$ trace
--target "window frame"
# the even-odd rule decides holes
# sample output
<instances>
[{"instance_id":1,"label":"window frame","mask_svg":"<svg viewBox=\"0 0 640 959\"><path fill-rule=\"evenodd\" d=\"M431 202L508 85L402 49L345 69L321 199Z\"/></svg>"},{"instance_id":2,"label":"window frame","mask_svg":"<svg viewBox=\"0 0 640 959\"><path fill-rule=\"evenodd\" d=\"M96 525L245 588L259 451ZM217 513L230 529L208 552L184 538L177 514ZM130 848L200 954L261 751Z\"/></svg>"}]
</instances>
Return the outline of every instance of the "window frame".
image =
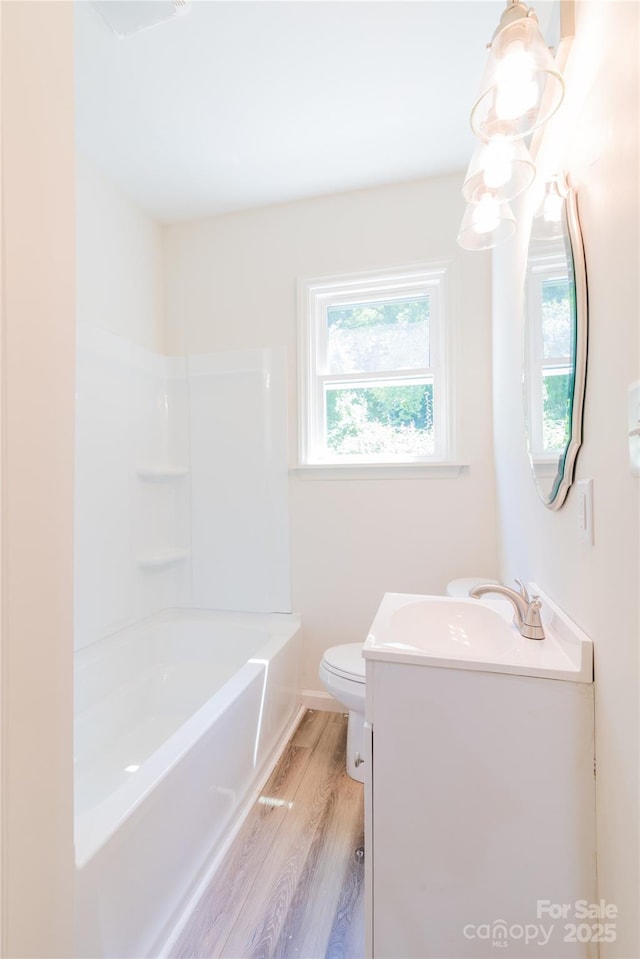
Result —
<instances>
[{"instance_id":1,"label":"window frame","mask_svg":"<svg viewBox=\"0 0 640 959\"><path fill-rule=\"evenodd\" d=\"M571 354L545 357L544 352L543 321L543 286L545 282L566 278L566 269L562 268L563 254L551 252L546 255L538 256L533 265L529 267L528 289L527 294L529 312L532 318L526 345L525 367L530 370L529 395L529 409L537 411L535 417L530 417L529 427L531 443L531 455L533 462L541 467L548 466L549 475L556 472L559 454L563 454L565 447L545 449L544 442L543 387L545 375L561 375L572 370ZM575 328L571 335L575 338Z\"/></svg>"},{"instance_id":2,"label":"window frame","mask_svg":"<svg viewBox=\"0 0 640 959\"><path fill-rule=\"evenodd\" d=\"M298 364L299 368L298 439L298 463L303 468L350 468L382 466L398 467L440 465L447 463L451 449L453 412L451 400L449 299L447 286L449 263L438 262L397 269L305 279L298 282ZM417 456L398 454L332 456L326 451L325 396L326 386L415 385L433 382L434 422L434 453ZM326 373L328 329L327 312L331 307L413 299L425 295L429 295L429 366L416 369L350 373Z\"/></svg>"}]
</instances>

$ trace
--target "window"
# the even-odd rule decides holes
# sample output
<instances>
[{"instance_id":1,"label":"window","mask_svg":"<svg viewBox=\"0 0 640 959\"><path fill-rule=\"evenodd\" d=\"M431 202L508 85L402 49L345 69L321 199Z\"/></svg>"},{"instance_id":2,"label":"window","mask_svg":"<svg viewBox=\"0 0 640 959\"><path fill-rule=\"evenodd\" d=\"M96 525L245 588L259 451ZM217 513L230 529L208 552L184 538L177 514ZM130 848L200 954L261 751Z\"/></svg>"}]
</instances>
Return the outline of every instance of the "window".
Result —
<instances>
[{"instance_id":1,"label":"window","mask_svg":"<svg viewBox=\"0 0 640 959\"><path fill-rule=\"evenodd\" d=\"M567 274L566 254L537 256L529 265L528 290L530 323L527 361L529 373L529 425L531 450L536 463L548 461L556 468L559 454L564 452L569 439L573 390L573 357L575 353L575 311L573 278Z\"/></svg>"},{"instance_id":2,"label":"window","mask_svg":"<svg viewBox=\"0 0 640 959\"><path fill-rule=\"evenodd\" d=\"M446 377L445 267L438 266L384 273L303 281L300 286L300 454L302 464L314 465L441 462L448 453L448 437Z\"/></svg>"}]
</instances>

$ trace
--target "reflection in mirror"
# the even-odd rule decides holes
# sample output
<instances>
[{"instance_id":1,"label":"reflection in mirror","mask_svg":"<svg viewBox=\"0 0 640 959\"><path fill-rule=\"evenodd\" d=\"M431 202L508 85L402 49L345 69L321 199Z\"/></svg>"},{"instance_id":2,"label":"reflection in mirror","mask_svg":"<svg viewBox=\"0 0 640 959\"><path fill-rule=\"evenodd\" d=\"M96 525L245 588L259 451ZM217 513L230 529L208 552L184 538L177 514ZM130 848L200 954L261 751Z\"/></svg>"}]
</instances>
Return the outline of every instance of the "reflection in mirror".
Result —
<instances>
[{"instance_id":1,"label":"reflection in mirror","mask_svg":"<svg viewBox=\"0 0 640 959\"><path fill-rule=\"evenodd\" d=\"M575 193L560 178L554 178L547 186L540 208L533 220L528 251L525 299L525 350L523 382L528 448L534 479L542 500L549 508L558 509L563 504L572 481L575 462L582 436L582 418L586 370L587 332L587 304L586 275Z\"/></svg>"}]
</instances>

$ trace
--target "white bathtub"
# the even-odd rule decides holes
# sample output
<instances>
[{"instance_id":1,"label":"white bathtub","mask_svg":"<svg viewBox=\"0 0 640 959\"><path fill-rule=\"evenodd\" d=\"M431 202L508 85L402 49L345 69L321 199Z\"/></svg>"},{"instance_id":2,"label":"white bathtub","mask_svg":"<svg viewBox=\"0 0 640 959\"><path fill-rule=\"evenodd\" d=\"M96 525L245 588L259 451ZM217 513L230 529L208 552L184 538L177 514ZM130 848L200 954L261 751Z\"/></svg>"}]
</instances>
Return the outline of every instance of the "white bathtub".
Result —
<instances>
[{"instance_id":1,"label":"white bathtub","mask_svg":"<svg viewBox=\"0 0 640 959\"><path fill-rule=\"evenodd\" d=\"M157 956L172 933L219 850L264 775L299 705L297 683L299 619L291 615L191 612L173 610L77 651L75 669L75 746L76 956L127 959Z\"/></svg>"}]
</instances>

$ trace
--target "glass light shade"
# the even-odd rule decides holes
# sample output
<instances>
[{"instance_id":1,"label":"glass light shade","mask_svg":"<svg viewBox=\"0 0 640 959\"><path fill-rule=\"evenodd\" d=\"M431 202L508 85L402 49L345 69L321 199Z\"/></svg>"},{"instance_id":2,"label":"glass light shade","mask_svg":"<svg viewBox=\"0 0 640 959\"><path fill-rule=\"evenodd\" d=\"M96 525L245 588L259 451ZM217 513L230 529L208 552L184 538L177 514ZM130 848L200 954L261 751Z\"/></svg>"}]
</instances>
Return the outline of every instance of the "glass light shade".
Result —
<instances>
[{"instance_id":1,"label":"glass light shade","mask_svg":"<svg viewBox=\"0 0 640 959\"><path fill-rule=\"evenodd\" d=\"M461 225L457 238L457 242L462 248L472 251L477 251L491 249L512 236L516 229L516 222L515 217L508 203L500 202L495 195L487 191L475 202L468 204Z\"/></svg>"},{"instance_id":2,"label":"glass light shade","mask_svg":"<svg viewBox=\"0 0 640 959\"><path fill-rule=\"evenodd\" d=\"M499 27L492 41L481 87L481 93L472 110L471 125L474 133L484 140L491 140L496 134L505 135L510 139L519 139L527 136L545 122L559 107L564 95L564 82L554 63L551 53L539 31L537 20L523 4L517 2L502 15L507 25ZM518 18L509 20L508 14L514 15Z\"/></svg>"},{"instance_id":3,"label":"glass light shade","mask_svg":"<svg viewBox=\"0 0 640 959\"><path fill-rule=\"evenodd\" d=\"M535 178L535 166L528 150L522 140L509 140L503 133L491 140L480 144L473 155L466 175L462 191L463 195L468 202L473 202L487 190L491 190L499 202L508 202L528 188Z\"/></svg>"},{"instance_id":4,"label":"glass light shade","mask_svg":"<svg viewBox=\"0 0 640 959\"><path fill-rule=\"evenodd\" d=\"M532 221L531 238L539 240L552 240L563 237L565 233L565 191L557 175L546 181L544 194Z\"/></svg>"}]
</instances>

